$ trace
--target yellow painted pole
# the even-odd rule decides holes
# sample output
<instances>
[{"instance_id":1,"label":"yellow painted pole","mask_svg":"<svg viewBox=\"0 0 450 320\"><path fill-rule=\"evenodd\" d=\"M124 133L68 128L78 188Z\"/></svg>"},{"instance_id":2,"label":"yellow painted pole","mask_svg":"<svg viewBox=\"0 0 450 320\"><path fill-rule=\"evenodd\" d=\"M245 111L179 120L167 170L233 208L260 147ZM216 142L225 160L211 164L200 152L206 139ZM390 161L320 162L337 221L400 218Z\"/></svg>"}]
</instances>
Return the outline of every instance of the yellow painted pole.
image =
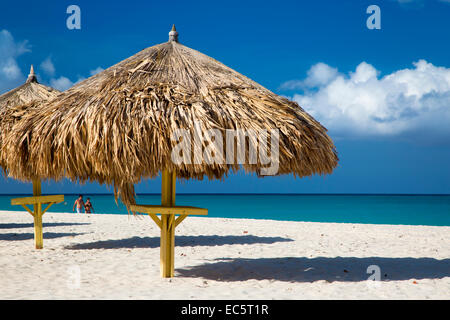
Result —
<instances>
[{"instance_id":1,"label":"yellow painted pole","mask_svg":"<svg viewBox=\"0 0 450 320\"><path fill-rule=\"evenodd\" d=\"M161 277L165 278L169 278L174 276L174 255L175 233L175 214L161 214L161 228L160 251ZM175 173L167 170L162 171L162 179L161 202L162 206L166 206L171 207L175 206L175 195L176 177Z\"/></svg>"},{"instance_id":2,"label":"yellow painted pole","mask_svg":"<svg viewBox=\"0 0 450 320\"><path fill-rule=\"evenodd\" d=\"M43 237L42 214L42 204L40 203L36 203L38 204L34 204L34 233L35 245L36 249L42 249L43 247ZM38 179L34 179L33 182L33 196L36 197L41 196L41 181Z\"/></svg>"}]
</instances>

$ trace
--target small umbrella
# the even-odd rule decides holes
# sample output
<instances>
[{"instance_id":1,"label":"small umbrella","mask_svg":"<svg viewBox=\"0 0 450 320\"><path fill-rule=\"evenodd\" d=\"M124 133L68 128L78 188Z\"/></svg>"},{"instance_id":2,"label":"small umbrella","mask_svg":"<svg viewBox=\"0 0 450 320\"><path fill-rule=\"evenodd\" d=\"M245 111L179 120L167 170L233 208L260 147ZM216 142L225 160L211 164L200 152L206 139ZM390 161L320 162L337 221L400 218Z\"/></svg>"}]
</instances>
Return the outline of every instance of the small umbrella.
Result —
<instances>
[{"instance_id":1,"label":"small umbrella","mask_svg":"<svg viewBox=\"0 0 450 320\"><path fill-rule=\"evenodd\" d=\"M18 179L28 180L33 175L43 178L59 180L65 177L82 182L90 180L113 185L115 193L133 211L148 213L161 229L161 273L163 277L173 277L174 229L189 214L208 214L206 209L175 206L175 179L223 179L228 173L243 169L261 176L262 162L248 161L210 161L225 150L225 136L230 132L253 132L235 145L228 143L229 151L236 151L231 160L235 159L243 141L255 141L259 132L263 138L279 137L266 145L275 147L278 167L276 174L293 174L298 177L331 173L338 163L335 147L324 127L307 113L296 103L277 95L223 64L178 42L178 33L174 26L169 34L169 42L152 46L76 85L45 105L34 103L42 106L17 123L7 138L7 162L10 175ZM162 173L162 206L135 205L134 184L145 178L152 178ZM183 161L179 161L173 151L185 143L189 148L181 152ZM245 150L245 159L253 158L249 150ZM206 139L197 139L200 134ZM161 214L160 220L155 214Z\"/></svg>"},{"instance_id":2,"label":"small umbrella","mask_svg":"<svg viewBox=\"0 0 450 320\"><path fill-rule=\"evenodd\" d=\"M50 87L42 85L38 82L32 64L29 76L24 84L0 96L0 165L6 174L7 171L2 144L6 135L11 129L14 123L30 111L31 107L26 105L33 102L39 103L50 100L57 96L59 91ZM34 231L35 247L39 249L43 248L42 215L55 203L64 201L64 197L56 195L54 196L41 196L41 182L39 178L34 177L30 179L33 184L33 198L27 198L13 199L11 204L22 205L34 218ZM33 205L35 210L30 210L26 205ZM42 210L42 204L48 204L46 209Z\"/></svg>"}]
</instances>

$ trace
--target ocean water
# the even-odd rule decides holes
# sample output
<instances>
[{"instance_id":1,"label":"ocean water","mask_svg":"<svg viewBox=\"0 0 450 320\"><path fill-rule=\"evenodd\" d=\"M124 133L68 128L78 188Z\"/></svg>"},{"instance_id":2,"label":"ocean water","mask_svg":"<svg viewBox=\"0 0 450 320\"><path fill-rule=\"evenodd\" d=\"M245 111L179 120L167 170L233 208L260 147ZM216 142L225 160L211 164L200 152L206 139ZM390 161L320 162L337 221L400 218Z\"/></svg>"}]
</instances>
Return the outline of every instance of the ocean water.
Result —
<instances>
[{"instance_id":1,"label":"ocean water","mask_svg":"<svg viewBox=\"0 0 450 320\"><path fill-rule=\"evenodd\" d=\"M254 194L250 195L216 194L201 194L197 195L177 194L176 201L177 205L184 205L195 206L209 209L209 217L265 219L296 221L383 224L424 225L445 226L450 226L450 195L315 195L293 194ZM117 205L112 195L85 194L83 198L90 197L96 213L128 214L124 204ZM73 204L78 195L65 195L65 203L52 206L48 212L72 212ZM11 206L10 199L17 197L22 197L28 195L0 195L0 210L20 211L25 209L19 206ZM142 195L137 195L137 204L160 204L160 195L156 194Z\"/></svg>"}]
</instances>

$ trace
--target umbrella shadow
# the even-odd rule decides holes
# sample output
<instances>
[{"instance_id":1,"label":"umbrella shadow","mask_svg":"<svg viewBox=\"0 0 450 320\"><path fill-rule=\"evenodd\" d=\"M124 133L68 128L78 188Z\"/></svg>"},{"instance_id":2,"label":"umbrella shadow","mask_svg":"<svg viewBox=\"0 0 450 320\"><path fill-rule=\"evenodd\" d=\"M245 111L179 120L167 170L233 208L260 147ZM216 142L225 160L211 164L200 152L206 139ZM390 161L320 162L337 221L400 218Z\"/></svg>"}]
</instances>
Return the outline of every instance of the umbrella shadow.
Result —
<instances>
[{"instance_id":1,"label":"umbrella shadow","mask_svg":"<svg viewBox=\"0 0 450 320\"><path fill-rule=\"evenodd\" d=\"M34 234L32 233L2 233L4 234L0 234L0 240L9 241L14 241L27 240L34 239ZM44 232L43 235L44 240L47 239L53 239L63 237L73 237L85 234L86 233L60 233Z\"/></svg>"},{"instance_id":2,"label":"umbrella shadow","mask_svg":"<svg viewBox=\"0 0 450 320\"><path fill-rule=\"evenodd\" d=\"M34 223L7 223L5 224L0 224L0 229L8 229L25 228L34 227ZM43 227L50 227L69 226L88 225L91 223L49 223L43 222Z\"/></svg>"},{"instance_id":3,"label":"umbrella shadow","mask_svg":"<svg viewBox=\"0 0 450 320\"><path fill-rule=\"evenodd\" d=\"M379 267L380 281L419 279L439 279L450 276L450 259L416 258L396 258L374 257L359 258L355 257L319 257L315 258L293 257L284 257L282 258L261 258L257 259L231 258L215 259L215 262L184 268L177 268L176 270L179 276L184 277L202 278L219 281L273 280L291 282L312 282L322 280L329 282L339 281L344 282L356 282L368 280L370 276L374 275L374 271L368 272L368 267L374 265Z\"/></svg>"},{"instance_id":4,"label":"umbrella shadow","mask_svg":"<svg viewBox=\"0 0 450 320\"><path fill-rule=\"evenodd\" d=\"M176 236L175 241L175 246L179 247L212 246L233 245L258 244L271 244L277 242L286 242L293 241L292 239L279 237L261 237L249 235L243 236L232 236L234 235L224 236L213 235L209 236ZM83 249L109 249L132 248L160 248L160 237L132 237L132 238L113 240L109 240L78 244L67 246L66 249L78 250Z\"/></svg>"}]
</instances>

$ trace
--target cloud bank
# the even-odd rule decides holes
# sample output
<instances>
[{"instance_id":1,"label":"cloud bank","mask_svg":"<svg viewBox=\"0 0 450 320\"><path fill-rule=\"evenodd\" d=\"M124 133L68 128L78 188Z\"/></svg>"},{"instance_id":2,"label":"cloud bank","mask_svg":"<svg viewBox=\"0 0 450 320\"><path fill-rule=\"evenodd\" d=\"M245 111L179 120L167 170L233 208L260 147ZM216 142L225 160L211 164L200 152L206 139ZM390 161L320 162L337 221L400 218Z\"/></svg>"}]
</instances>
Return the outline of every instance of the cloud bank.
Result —
<instances>
[{"instance_id":1,"label":"cloud bank","mask_svg":"<svg viewBox=\"0 0 450 320\"><path fill-rule=\"evenodd\" d=\"M286 89L302 89L304 93L294 94L293 99L297 102L309 113L329 129L332 134L339 137L384 136L415 136L424 135L450 141L450 68L436 66L424 60L413 63L412 69L403 69L381 77L379 72L371 65L365 62L360 63L354 72L346 74L340 73L337 69L322 63L318 63L310 68L306 79L289 81L281 86Z\"/></svg>"},{"instance_id":2,"label":"cloud bank","mask_svg":"<svg viewBox=\"0 0 450 320\"><path fill-rule=\"evenodd\" d=\"M11 89L23 83L25 77L22 73L19 67L17 62L17 58L23 54L31 51L27 41L20 42L16 42L10 32L6 30L1 30L0 33L0 93Z\"/></svg>"},{"instance_id":3,"label":"cloud bank","mask_svg":"<svg viewBox=\"0 0 450 320\"><path fill-rule=\"evenodd\" d=\"M74 85L86 79L85 77L79 76L77 81L72 81L68 78L64 76L59 76L61 77L50 79L50 86L57 89L61 91L64 91L70 88ZM89 75L90 76L92 76L104 70L103 68L99 67L95 68L97 69L90 70Z\"/></svg>"},{"instance_id":4,"label":"cloud bank","mask_svg":"<svg viewBox=\"0 0 450 320\"><path fill-rule=\"evenodd\" d=\"M52 76L55 74L56 70L52 60L51 57L49 57L43 61L40 65L40 69L44 71L47 74Z\"/></svg>"},{"instance_id":5,"label":"cloud bank","mask_svg":"<svg viewBox=\"0 0 450 320\"><path fill-rule=\"evenodd\" d=\"M5 30L0 30L0 94L2 94L21 85L25 82L27 73L26 74L22 73L17 61L20 56L31 51L28 41L17 42L9 31ZM39 64L39 68L34 70L38 73L38 77L41 81L41 74L44 79L43 84L47 84L61 91L65 91L77 83L86 79L87 78L79 75L77 81L72 81L69 77L60 75L56 77L57 71L51 56L51 55ZM99 72L103 71L103 68L97 66L97 68L89 71L89 76L93 76ZM27 71L29 70L29 66L27 66Z\"/></svg>"}]
</instances>

